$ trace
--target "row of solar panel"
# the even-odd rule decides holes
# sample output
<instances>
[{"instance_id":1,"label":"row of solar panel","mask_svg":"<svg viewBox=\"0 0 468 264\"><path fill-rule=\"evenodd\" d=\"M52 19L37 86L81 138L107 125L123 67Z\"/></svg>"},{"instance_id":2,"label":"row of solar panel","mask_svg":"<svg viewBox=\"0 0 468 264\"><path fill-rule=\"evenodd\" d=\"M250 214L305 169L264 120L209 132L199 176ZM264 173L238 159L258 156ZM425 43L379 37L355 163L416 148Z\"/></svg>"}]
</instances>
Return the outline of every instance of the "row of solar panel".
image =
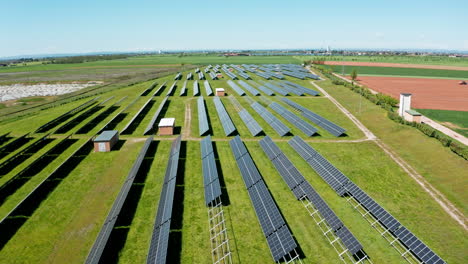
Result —
<instances>
[{"instance_id":1,"label":"row of solar panel","mask_svg":"<svg viewBox=\"0 0 468 264\"><path fill-rule=\"evenodd\" d=\"M362 250L362 246L356 238L349 231L338 217L333 211L313 188L310 184L278 147L271 139L271 138L267 136L259 142L260 145L265 153L272 162L277 170L283 178L290 189L299 201L305 197L311 202L336 235L340 238L348 250L354 255Z\"/></svg>"},{"instance_id":2,"label":"row of solar panel","mask_svg":"<svg viewBox=\"0 0 468 264\"><path fill-rule=\"evenodd\" d=\"M95 264L102 263L101 258L115 224L130 190L130 189L139 170L143 160L152 141L153 141L153 137L151 135L145 142L124 183L112 206L112 207L93 245L87 257L86 264Z\"/></svg>"},{"instance_id":3,"label":"row of solar panel","mask_svg":"<svg viewBox=\"0 0 468 264\"><path fill-rule=\"evenodd\" d=\"M187 75L186 79L188 80L192 80L193 79L193 75L192 72L189 72Z\"/></svg>"},{"instance_id":4,"label":"row of solar panel","mask_svg":"<svg viewBox=\"0 0 468 264\"><path fill-rule=\"evenodd\" d=\"M258 136L259 134L263 132L263 130L261 126L258 123L250 114L247 110L244 109L238 112L240 117L247 127L252 135L254 136Z\"/></svg>"},{"instance_id":5,"label":"row of solar panel","mask_svg":"<svg viewBox=\"0 0 468 264\"><path fill-rule=\"evenodd\" d=\"M202 163L203 176L204 182L205 202L206 206L215 205L213 202L220 198L221 194L221 188L217 170L215 158L212 144L211 137L209 136L201 140L200 145L201 145Z\"/></svg>"},{"instance_id":6,"label":"row of solar panel","mask_svg":"<svg viewBox=\"0 0 468 264\"><path fill-rule=\"evenodd\" d=\"M199 130L199 135L202 136L209 132L209 128L208 119L205 106L204 99L203 97L199 97L197 101L198 109Z\"/></svg>"},{"instance_id":7,"label":"row of solar panel","mask_svg":"<svg viewBox=\"0 0 468 264\"><path fill-rule=\"evenodd\" d=\"M177 173L181 142L181 135L173 141L167 166L159 202L155 221L153 229L153 232L147 257L147 263L166 263L166 259L169 239L170 224L172 217L172 212L176 182Z\"/></svg>"},{"instance_id":8,"label":"row of solar panel","mask_svg":"<svg viewBox=\"0 0 468 264\"><path fill-rule=\"evenodd\" d=\"M317 133L318 130L314 127L296 115L289 111L279 104L275 102L273 102L268 106L281 116L283 117L287 120L293 125L300 130L305 134L310 137Z\"/></svg>"},{"instance_id":9,"label":"row of solar panel","mask_svg":"<svg viewBox=\"0 0 468 264\"><path fill-rule=\"evenodd\" d=\"M251 106L274 130L281 136L286 136L290 131L290 130L282 121L277 118L266 109L257 102L256 102L251 105Z\"/></svg>"},{"instance_id":10,"label":"row of solar panel","mask_svg":"<svg viewBox=\"0 0 468 264\"><path fill-rule=\"evenodd\" d=\"M355 184L327 160L299 137L296 136L288 142L303 159L307 161L312 168L341 196L347 194L353 197L391 233L400 240L401 243L406 247L419 259L425 263L445 263L440 257L406 228L381 206Z\"/></svg>"},{"instance_id":11,"label":"row of solar panel","mask_svg":"<svg viewBox=\"0 0 468 264\"><path fill-rule=\"evenodd\" d=\"M232 121L223 104L220 98L218 97L214 97L213 99L215 106L216 109L222 125L226 136L229 136L236 132L236 129Z\"/></svg>"},{"instance_id":12,"label":"row of solar panel","mask_svg":"<svg viewBox=\"0 0 468 264\"><path fill-rule=\"evenodd\" d=\"M178 73L177 74L174 78L174 80L180 80L182 78L182 74L180 72Z\"/></svg>"},{"instance_id":13,"label":"row of solar panel","mask_svg":"<svg viewBox=\"0 0 468 264\"><path fill-rule=\"evenodd\" d=\"M168 99L167 95L160 104L153 116L149 122L143 134L146 135L150 132L152 132L154 128L154 126L162 110L165 106L166 103Z\"/></svg>"},{"instance_id":14,"label":"row of solar panel","mask_svg":"<svg viewBox=\"0 0 468 264\"><path fill-rule=\"evenodd\" d=\"M259 96L260 94L260 92L250 85L244 81L240 80L237 82L242 86L249 92L253 95L255 96Z\"/></svg>"},{"instance_id":15,"label":"row of solar panel","mask_svg":"<svg viewBox=\"0 0 468 264\"><path fill-rule=\"evenodd\" d=\"M250 155L244 145L239 136L237 136L229 142L233 153L247 189L261 227L266 238L274 261L277 262L284 258L291 252L297 248L297 245L294 240L291 233L277 207Z\"/></svg>"},{"instance_id":16,"label":"row of solar panel","mask_svg":"<svg viewBox=\"0 0 468 264\"><path fill-rule=\"evenodd\" d=\"M232 79L234 80L238 79L236 75L231 72L230 72L228 68L223 67L222 69L226 74L227 75Z\"/></svg>"},{"instance_id":17,"label":"row of solar panel","mask_svg":"<svg viewBox=\"0 0 468 264\"><path fill-rule=\"evenodd\" d=\"M306 93L313 96L318 96L319 94L320 93L316 91L302 86L296 83L292 82L285 80L287 81L282 81L285 83L291 86L293 86L300 90L304 93Z\"/></svg>"},{"instance_id":18,"label":"row of solar panel","mask_svg":"<svg viewBox=\"0 0 468 264\"><path fill-rule=\"evenodd\" d=\"M213 95L213 91L208 81L204 81L204 84L206 92L208 96L212 96Z\"/></svg>"},{"instance_id":19,"label":"row of solar panel","mask_svg":"<svg viewBox=\"0 0 468 264\"><path fill-rule=\"evenodd\" d=\"M198 72L198 76L199 80L205 80L205 76L202 72Z\"/></svg>"},{"instance_id":20,"label":"row of solar panel","mask_svg":"<svg viewBox=\"0 0 468 264\"><path fill-rule=\"evenodd\" d=\"M301 111L302 116L303 116L332 134L338 137L346 133L346 130L343 128L324 118L317 114L298 104L286 98L282 98L281 100L297 110Z\"/></svg>"}]
</instances>

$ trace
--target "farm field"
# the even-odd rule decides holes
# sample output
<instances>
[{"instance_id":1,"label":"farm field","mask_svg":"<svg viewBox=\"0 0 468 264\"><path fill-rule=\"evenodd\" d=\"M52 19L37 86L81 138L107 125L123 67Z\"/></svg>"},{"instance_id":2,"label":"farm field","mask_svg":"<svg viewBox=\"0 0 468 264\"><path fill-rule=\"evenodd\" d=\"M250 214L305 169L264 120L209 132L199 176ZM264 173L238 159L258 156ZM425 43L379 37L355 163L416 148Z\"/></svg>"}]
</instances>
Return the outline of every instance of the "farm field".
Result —
<instances>
[{"instance_id":1,"label":"farm field","mask_svg":"<svg viewBox=\"0 0 468 264\"><path fill-rule=\"evenodd\" d=\"M459 85L457 80L418 78L383 77L372 76L358 76L358 82L374 90L391 96L399 100L400 93L412 93L412 108L425 109L451 110L458 111L468 111L468 87L465 85Z\"/></svg>"},{"instance_id":2,"label":"farm field","mask_svg":"<svg viewBox=\"0 0 468 264\"><path fill-rule=\"evenodd\" d=\"M468 111L452 111L446 110L424 109L417 109L420 113L434 120L435 120L444 125L467 137L468 137Z\"/></svg>"},{"instance_id":3,"label":"farm field","mask_svg":"<svg viewBox=\"0 0 468 264\"><path fill-rule=\"evenodd\" d=\"M368 140L360 129L323 94L317 96L292 94L285 97L345 129L347 133L338 137L303 116L300 111L285 103L282 95L268 96L263 90L258 97L247 91L245 96L238 95L227 82L228 76L222 71L222 80L212 80L205 74L212 89L224 87L228 95L220 99L237 131L227 137L213 97L207 94L204 83L192 69L183 71L182 78L173 87L176 71L168 75L155 75L155 79L141 81L20 117L7 118L0 122L0 136L6 135L0 143L0 168L5 164L14 167L0 177L0 219L7 217L7 223L0 221L0 232L8 230L0 242L0 258L13 263L84 263L120 190L148 137L145 133L151 121L167 117L175 117L175 136L161 136L155 126L149 131L154 135L112 230L103 257L109 263L141 263L146 261L163 187L172 142L180 135L182 140L180 149L169 238L168 263L210 263L212 259L207 209L205 202L200 140L197 100L203 95L222 191L224 213L233 263L274 263L249 195L229 143L237 134L242 139L298 246L303 263L343 263L301 202L297 200L258 142L267 135L272 139L355 236L373 263L407 263L398 253L347 201L346 197L340 197L287 142L295 136L301 137L375 200L448 263L462 263L468 260L466 231L456 222L372 140ZM378 108L366 101L362 102L363 111L357 114L357 95L326 80L316 82L359 118L372 131L395 149L466 214L466 197L463 186L466 162L414 129L391 123ZM213 56L189 58L148 56L148 58L132 58L128 65L176 64L257 63L293 63L296 59L289 57L218 58ZM94 153L89 139L105 128L123 132L115 150L108 153ZM251 105L256 101L291 130L282 137ZM309 137L299 126L268 106L273 102L279 104L303 122L316 128L318 133ZM239 114L240 109L246 109L264 131L260 136L253 136ZM289 81L309 89L316 90L309 80L285 77ZM122 61L91 62L89 67L119 66ZM186 82L187 93L181 97L180 93L189 71L195 78ZM28 132L29 136L12 147L7 146ZM51 161L39 166L35 161L43 156ZM199 86L200 96L192 95L195 81ZM264 79L247 72L258 85ZM26 155L35 142L40 142L32 155ZM47 135L48 143L37 140ZM437 159L444 162L444 166L437 166ZM424 149L415 148L423 141ZM26 198L32 191L34 199ZM403 136L407 138L403 141L395 140ZM167 98L165 105L160 105Z\"/></svg>"},{"instance_id":4,"label":"farm field","mask_svg":"<svg viewBox=\"0 0 468 264\"><path fill-rule=\"evenodd\" d=\"M468 79L468 71L456 70L431 69L411 68L383 67L357 66L347 66L343 67L340 65L327 65L322 67L328 67L338 74L342 74L344 69L344 74L349 75L353 70L357 70L358 76L376 76L399 77L425 78L429 78L452 79L461 80Z\"/></svg>"},{"instance_id":5,"label":"farm field","mask_svg":"<svg viewBox=\"0 0 468 264\"><path fill-rule=\"evenodd\" d=\"M400 56L396 55L386 56L385 55L381 56L377 55L369 56L364 55L360 56L333 56L319 56L315 57L303 56L299 56L296 58L303 60L307 60L316 59L326 61L332 61L338 63L343 62L360 62L383 63L413 64L424 65L430 65L453 66L468 67L468 58L453 58L446 56Z\"/></svg>"},{"instance_id":6,"label":"farm field","mask_svg":"<svg viewBox=\"0 0 468 264\"><path fill-rule=\"evenodd\" d=\"M468 67L458 66L437 65L415 64L394 63L376 62L369 62L349 61L325 61L324 64L327 65L333 65L356 66L379 67L386 67L405 68L409 68L430 69L453 70L457 70L468 71Z\"/></svg>"}]
</instances>

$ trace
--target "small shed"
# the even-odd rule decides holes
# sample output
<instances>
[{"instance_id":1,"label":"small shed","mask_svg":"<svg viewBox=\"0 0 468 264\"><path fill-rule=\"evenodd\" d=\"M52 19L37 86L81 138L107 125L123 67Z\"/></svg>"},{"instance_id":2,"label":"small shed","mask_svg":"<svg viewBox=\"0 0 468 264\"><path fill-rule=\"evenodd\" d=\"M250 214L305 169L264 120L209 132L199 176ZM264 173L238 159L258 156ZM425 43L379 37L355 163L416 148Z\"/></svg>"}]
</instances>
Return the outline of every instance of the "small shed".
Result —
<instances>
[{"instance_id":1,"label":"small shed","mask_svg":"<svg viewBox=\"0 0 468 264\"><path fill-rule=\"evenodd\" d=\"M173 135L174 131L175 122L175 118L162 118L158 126L160 135Z\"/></svg>"},{"instance_id":2,"label":"small shed","mask_svg":"<svg viewBox=\"0 0 468 264\"><path fill-rule=\"evenodd\" d=\"M112 148L119 139L119 134L117 130L107 130L109 131L104 131L97 137L93 140L94 146L94 151L97 152L107 152L111 151Z\"/></svg>"},{"instance_id":3,"label":"small shed","mask_svg":"<svg viewBox=\"0 0 468 264\"><path fill-rule=\"evenodd\" d=\"M422 116L419 112L412 110L406 110L404 114L405 121L406 120L412 122L421 123L421 116Z\"/></svg>"},{"instance_id":4,"label":"small shed","mask_svg":"<svg viewBox=\"0 0 468 264\"><path fill-rule=\"evenodd\" d=\"M216 96L225 96L225 92L224 88L216 88L215 90L216 92Z\"/></svg>"}]
</instances>

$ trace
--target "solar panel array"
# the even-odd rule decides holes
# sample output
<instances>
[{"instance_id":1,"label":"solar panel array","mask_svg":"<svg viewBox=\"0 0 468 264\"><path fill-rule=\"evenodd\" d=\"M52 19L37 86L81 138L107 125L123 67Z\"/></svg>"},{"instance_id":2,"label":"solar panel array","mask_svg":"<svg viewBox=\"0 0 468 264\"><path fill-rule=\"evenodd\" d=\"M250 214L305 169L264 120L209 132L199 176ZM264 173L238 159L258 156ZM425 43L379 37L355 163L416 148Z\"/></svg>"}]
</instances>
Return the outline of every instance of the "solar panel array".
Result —
<instances>
[{"instance_id":1,"label":"solar panel array","mask_svg":"<svg viewBox=\"0 0 468 264\"><path fill-rule=\"evenodd\" d=\"M218 79L216 73L212 72L209 72L210 78L213 80L217 80Z\"/></svg>"},{"instance_id":2,"label":"solar panel array","mask_svg":"<svg viewBox=\"0 0 468 264\"><path fill-rule=\"evenodd\" d=\"M181 96L186 95L187 91L187 81L184 81L184 83L182 87L179 95Z\"/></svg>"},{"instance_id":3,"label":"solar panel array","mask_svg":"<svg viewBox=\"0 0 468 264\"><path fill-rule=\"evenodd\" d=\"M198 72L198 76L199 80L205 80L205 74L204 76L203 72Z\"/></svg>"},{"instance_id":4,"label":"solar panel array","mask_svg":"<svg viewBox=\"0 0 468 264\"><path fill-rule=\"evenodd\" d=\"M267 73L263 72L255 71L254 73L259 76L268 80L272 79L271 78L271 75Z\"/></svg>"},{"instance_id":5,"label":"solar panel array","mask_svg":"<svg viewBox=\"0 0 468 264\"><path fill-rule=\"evenodd\" d=\"M108 241L124 203L133 184L134 180L136 176L148 149L150 145L153 140L153 137L149 137L145 142L140 152L121 189L115 200L109 213L104 222L103 226L100 231L87 258L86 263L89 264L96 264L100 263L100 259Z\"/></svg>"},{"instance_id":6,"label":"solar panel array","mask_svg":"<svg viewBox=\"0 0 468 264\"><path fill-rule=\"evenodd\" d=\"M244 81L240 80L237 82L253 95L256 96L260 95L260 92L250 85Z\"/></svg>"},{"instance_id":7,"label":"solar panel array","mask_svg":"<svg viewBox=\"0 0 468 264\"><path fill-rule=\"evenodd\" d=\"M206 92L208 96L212 96L213 95L213 91L208 81L204 81L204 84Z\"/></svg>"},{"instance_id":8,"label":"solar panel array","mask_svg":"<svg viewBox=\"0 0 468 264\"><path fill-rule=\"evenodd\" d=\"M231 80L228 80L227 82L230 87L239 95L241 96L245 95L245 92L235 83Z\"/></svg>"},{"instance_id":9,"label":"solar panel array","mask_svg":"<svg viewBox=\"0 0 468 264\"><path fill-rule=\"evenodd\" d=\"M236 132L236 129L232 121L223 104L220 98L219 97L215 97L213 98L215 106L215 107L217 111L219 118L225 132L225 136L229 136Z\"/></svg>"},{"instance_id":10,"label":"solar panel array","mask_svg":"<svg viewBox=\"0 0 468 264\"><path fill-rule=\"evenodd\" d=\"M286 103L292 107L300 111L301 111L301 115L308 119L317 125L321 127L329 132L335 136L339 137L340 136L346 133L346 130L343 128L324 118L317 114L298 104L286 98L282 98L282 101Z\"/></svg>"},{"instance_id":11,"label":"solar panel array","mask_svg":"<svg viewBox=\"0 0 468 264\"><path fill-rule=\"evenodd\" d=\"M174 78L174 80L180 80L182 78L182 74L180 72L178 73L177 74Z\"/></svg>"},{"instance_id":12,"label":"solar panel array","mask_svg":"<svg viewBox=\"0 0 468 264\"><path fill-rule=\"evenodd\" d=\"M256 120L254 119L246 109L244 109L239 112L240 119L241 118L253 136L256 136L263 132L263 130Z\"/></svg>"},{"instance_id":13,"label":"solar panel array","mask_svg":"<svg viewBox=\"0 0 468 264\"><path fill-rule=\"evenodd\" d=\"M262 81L263 85L264 85L271 89L277 93L282 95L285 96L289 95L289 93L283 89L282 89L279 87L269 82Z\"/></svg>"},{"instance_id":14,"label":"solar panel array","mask_svg":"<svg viewBox=\"0 0 468 264\"><path fill-rule=\"evenodd\" d=\"M209 131L209 128L208 119L205 106L204 99L203 97L199 97L197 101L198 109L199 130L199 135L201 136L205 134Z\"/></svg>"},{"instance_id":15,"label":"solar panel array","mask_svg":"<svg viewBox=\"0 0 468 264\"><path fill-rule=\"evenodd\" d=\"M425 263L445 263L442 259L413 234L381 206L327 160L309 145L300 138L296 136L288 142L295 150L317 173L325 182L341 196L347 194L353 197L391 233L419 259Z\"/></svg>"},{"instance_id":16,"label":"solar panel array","mask_svg":"<svg viewBox=\"0 0 468 264\"><path fill-rule=\"evenodd\" d=\"M152 118L149 122L144 132L144 135L146 135L150 132L153 131L155 123L157 120L168 99L167 95L160 104L158 108Z\"/></svg>"},{"instance_id":17,"label":"solar panel array","mask_svg":"<svg viewBox=\"0 0 468 264\"><path fill-rule=\"evenodd\" d=\"M198 69L197 67L195 70L195 73L199 73L200 71L199 67Z\"/></svg>"},{"instance_id":18,"label":"solar panel array","mask_svg":"<svg viewBox=\"0 0 468 264\"><path fill-rule=\"evenodd\" d=\"M289 111L279 104L275 102L273 102L268 106L272 109L287 120L293 125L300 130L305 134L310 137L317 133L318 130L314 127L293 113Z\"/></svg>"},{"instance_id":19,"label":"solar panel array","mask_svg":"<svg viewBox=\"0 0 468 264\"><path fill-rule=\"evenodd\" d=\"M265 108L262 106L257 102L254 103L250 106L269 124L280 136L284 136L288 134L290 130L286 125L272 114Z\"/></svg>"},{"instance_id":20,"label":"solar panel array","mask_svg":"<svg viewBox=\"0 0 468 264\"><path fill-rule=\"evenodd\" d=\"M178 166L181 141L181 135L173 141L167 166L163 185L160 198L155 222L149 250L147 257L147 264L160 263L166 263L166 260L169 238L170 225L172 216L172 211Z\"/></svg>"},{"instance_id":21,"label":"solar panel array","mask_svg":"<svg viewBox=\"0 0 468 264\"><path fill-rule=\"evenodd\" d=\"M200 143L201 147L201 154L203 174L204 184L205 198L205 202L206 206L213 205L213 201L214 201L220 197L222 193L216 165L211 136L209 136L202 139Z\"/></svg>"},{"instance_id":22,"label":"solar panel array","mask_svg":"<svg viewBox=\"0 0 468 264\"><path fill-rule=\"evenodd\" d=\"M257 88L266 94L273 97L274 93L273 91L269 89L264 86L257 83L255 81L249 80L248 82L253 85L257 86Z\"/></svg>"},{"instance_id":23,"label":"solar panel array","mask_svg":"<svg viewBox=\"0 0 468 264\"><path fill-rule=\"evenodd\" d=\"M227 74L225 75L228 75L231 79L235 80L238 79L236 75L231 72L230 72L228 68L223 66L221 69Z\"/></svg>"},{"instance_id":24,"label":"solar panel array","mask_svg":"<svg viewBox=\"0 0 468 264\"><path fill-rule=\"evenodd\" d=\"M261 227L266 238L274 261L277 262L286 257L289 253L297 248L297 246L287 225L266 186L250 155L244 145L239 136L237 136L229 142L232 151L235 158L251 200Z\"/></svg>"},{"instance_id":25,"label":"solar panel array","mask_svg":"<svg viewBox=\"0 0 468 264\"><path fill-rule=\"evenodd\" d=\"M153 94L153 96L156 96L160 94L162 90L166 87L167 81L162 84L160 86Z\"/></svg>"},{"instance_id":26,"label":"solar panel array","mask_svg":"<svg viewBox=\"0 0 468 264\"><path fill-rule=\"evenodd\" d=\"M276 81L272 82L277 86L284 90L288 91L289 93L294 94L298 96L303 96L304 94L303 92L299 90L289 86L283 83Z\"/></svg>"},{"instance_id":27,"label":"solar panel array","mask_svg":"<svg viewBox=\"0 0 468 264\"><path fill-rule=\"evenodd\" d=\"M124 134L126 131L143 111L147 106L153 99L154 98L149 98L145 103L133 117L125 126L121 131L121 134Z\"/></svg>"},{"instance_id":28,"label":"solar panel array","mask_svg":"<svg viewBox=\"0 0 468 264\"><path fill-rule=\"evenodd\" d=\"M268 136L259 141L259 143L263 150L275 167L297 199L300 200L306 197L314 206L336 235L341 239L343 243L350 252L353 255L362 250L362 246L354 236L346 227L333 211L304 177L271 139Z\"/></svg>"},{"instance_id":29,"label":"solar panel array","mask_svg":"<svg viewBox=\"0 0 468 264\"><path fill-rule=\"evenodd\" d=\"M204 70L205 73L209 73L210 72L210 68L206 67Z\"/></svg>"},{"instance_id":30,"label":"solar panel array","mask_svg":"<svg viewBox=\"0 0 468 264\"><path fill-rule=\"evenodd\" d=\"M167 92L166 95L167 96L172 96L172 95L174 91L177 86L177 81L175 81Z\"/></svg>"},{"instance_id":31,"label":"solar panel array","mask_svg":"<svg viewBox=\"0 0 468 264\"><path fill-rule=\"evenodd\" d=\"M193 86L193 96L199 96L200 94L198 81L194 81Z\"/></svg>"},{"instance_id":32,"label":"solar panel array","mask_svg":"<svg viewBox=\"0 0 468 264\"><path fill-rule=\"evenodd\" d=\"M316 91L302 86L293 82L288 81L284 81L282 82L288 85L296 88L300 90L304 93L314 96L318 96L319 94L320 93Z\"/></svg>"},{"instance_id":33,"label":"solar panel array","mask_svg":"<svg viewBox=\"0 0 468 264\"><path fill-rule=\"evenodd\" d=\"M186 79L188 80L192 80L193 79L193 75L192 72L189 72L187 75Z\"/></svg>"}]
</instances>

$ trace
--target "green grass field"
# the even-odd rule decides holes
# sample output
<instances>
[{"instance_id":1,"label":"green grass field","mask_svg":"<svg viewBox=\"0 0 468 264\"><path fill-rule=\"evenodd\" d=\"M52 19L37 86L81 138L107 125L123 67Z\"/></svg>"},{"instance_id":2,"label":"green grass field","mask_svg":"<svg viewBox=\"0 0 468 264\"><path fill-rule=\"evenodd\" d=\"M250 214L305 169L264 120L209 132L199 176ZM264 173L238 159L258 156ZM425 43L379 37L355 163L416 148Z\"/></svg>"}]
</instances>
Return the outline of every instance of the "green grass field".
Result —
<instances>
[{"instance_id":1,"label":"green grass field","mask_svg":"<svg viewBox=\"0 0 468 264\"><path fill-rule=\"evenodd\" d=\"M421 77L456 79L468 79L468 71L447 70L433 69L404 68L388 67L380 67L358 66L345 66L344 71L345 75L349 75L353 70L357 70L358 76L388 76L417 77ZM341 74L343 71L343 67L339 65L326 65L322 67L327 67L331 68L335 72Z\"/></svg>"},{"instance_id":2,"label":"green grass field","mask_svg":"<svg viewBox=\"0 0 468 264\"><path fill-rule=\"evenodd\" d=\"M338 196L286 142L294 135L299 135L392 214L449 263L463 263L468 261L466 232L384 152L372 141L362 141L365 135L325 96L293 96L289 98L347 129L347 136L337 138L319 127L319 135L309 138L285 119L268 108L273 114L291 128L292 135L281 137L251 108L245 97L240 97L226 84L226 80L210 80L211 88L223 87L252 115L323 198L358 239L374 263L407 263L343 198ZM130 135L120 135L124 143L120 150L107 153L90 153L62 179L55 189L41 202L32 214L0 251L0 258L10 263L83 263L98 234L115 199L146 138L143 131L173 82L174 74L155 80L160 84L167 80L167 87L153 99L154 103L134 128ZM178 80L178 86L169 100L163 116L176 118L177 133L189 136L183 139L187 149L178 163L185 168L177 177L176 200L173 214L176 224L171 227L169 263L211 263L207 210L204 204L203 178L201 168L196 97L192 96L192 81L187 82L188 96L178 96L183 82ZM364 100L359 108L359 96L346 88L332 85L330 81L319 81L320 85L355 115L384 142L398 153L463 212L467 213L464 172L468 170L467 163L435 141L413 128L397 124L386 118L384 110ZM172 136L157 136L152 146L155 155L147 156L125 204L122 215L113 232L114 252L109 262L128 263L143 263L146 259L171 144ZM203 81L199 81L201 94L204 98L215 144L228 201L224 206L233 263L272 263L270 252L228 142L229 138L225 136L211 96L206 95ZM303 263L342 263L302 204L294 196L258 144L259 138L251 135L228 97L223 97L222 101L264 179L267 186L304 254ZM121 119L114 129L121 130L157 89L159 85L146 96L137 97L152 84L154 79L102 93L99 101L115 96L99 109L85 116L66 133L50 135L55 140L0 178L0 187L67 135L74 133L77 142L0 204L0 220L75 150L112 118L136 99L135 103L121 114ZM19 136L32 130L90 99L86 98L0 123L0 135L10 131L12 136ZM86 134L75 134L79 129L100 115L124 96L128 96L114 112L105 117ZM280 101L281 96L266 96L263 92L260 97L248 96L253 100L263 102L262 98L277 102L296 114L295 110ZM191 122L185 127L186 106L190 104ZM287 78L309 88L316 89L309 82ZM26 145L0 160L0 164L25 147ZM63 124L81 115L84 110L51 130L54 131Z\"/></svg>"},{"instance_id":3,"label":"green grass field","mask_svg":"<svg viewBox=\"0 0 468 264\"><path fill-rule=\"evenodd\" d=\"M461 66L463 67L468 66L468 58L451 58L447 56L401 56L393 55L391 56L321 56L317 57L309 56L298 56L297 58L301 60L311 60L315 59L329 61L346 61L367 62L390 63L417 64L433 65L456 66Z\"/></svg>"},{"instance_id":4,"label":"green grass field","mask_svg":"<svg viewBox=\"0 0 468 264\"><path fill-rule=\"evenodd\" d=\"M422 109L417 109L420 113L428 117L441 123L446 126L467 137L468 137L468 112L464 111L454 111L444 110Z\"/></svg>"}]
</instances>

